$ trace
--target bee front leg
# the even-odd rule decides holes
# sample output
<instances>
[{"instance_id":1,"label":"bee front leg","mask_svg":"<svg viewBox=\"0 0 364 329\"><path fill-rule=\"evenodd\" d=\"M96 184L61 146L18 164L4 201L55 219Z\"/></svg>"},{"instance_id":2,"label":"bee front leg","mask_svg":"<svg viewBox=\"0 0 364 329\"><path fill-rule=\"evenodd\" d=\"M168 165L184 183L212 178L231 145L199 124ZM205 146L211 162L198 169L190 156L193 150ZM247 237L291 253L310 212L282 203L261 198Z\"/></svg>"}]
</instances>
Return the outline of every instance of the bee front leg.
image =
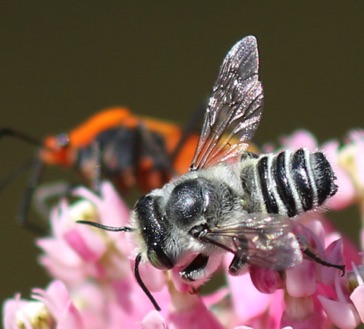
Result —
<instances>
[{"instance_id":1,"label":"bee front leg","mask_svg":"<svg viewBox=\"0 0 364 329\"><path fill-rule=\"evenodd\" d=\"M246 265L248 261L248 242L246 238L242 237L238 239L233 238L233 242L235 249L233 260L231 262L229 266L229 274L233 275L234 276L241 275L246 269Z\"/></svg>"},{"instance_id":2,"label":"bee front leg","mask_svg":"<svg viewBox=\"0 0 364 329\"><path fill-rule=\"evenodd\" d=\"M237 276L243 274L243 272L245 272L247 268L247 253L245 252L236 252L229 266L229 274L235 276Z\"/></svg>"}]
</instances>

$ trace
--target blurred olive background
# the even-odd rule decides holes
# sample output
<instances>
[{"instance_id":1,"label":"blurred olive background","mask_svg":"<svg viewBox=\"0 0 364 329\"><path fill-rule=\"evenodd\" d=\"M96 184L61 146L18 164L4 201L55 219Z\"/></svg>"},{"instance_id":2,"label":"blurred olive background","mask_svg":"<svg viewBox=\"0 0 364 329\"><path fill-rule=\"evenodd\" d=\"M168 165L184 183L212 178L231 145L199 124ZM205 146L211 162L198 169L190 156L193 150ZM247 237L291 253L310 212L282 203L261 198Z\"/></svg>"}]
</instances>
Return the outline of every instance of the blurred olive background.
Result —
<instances>
[{"instance_id":1,"label":"blurred olive background","mask_svg":"<svg viewBox=\"0 0 364 329\"><path fill-rule=\"evenodd\" d=\"M252 34L258 37L261 63L260 73L265 89L265 112L256 139L259 144L273 140L298 128L309 128L321 141L343 136L349 128L363 126L364 28L364 4L352 1L340 2L333 1L311 2L277 1L232 1L223 3L215 1L155 2L109 1L97 2L31 1L1 1L0 7L0 126L12 127L40 138L50 134L68 130L102 108L115 105L127 105L137 113L159 117L183 123L209 93L222 60L233 44L244 36ZM28 176L23 175L10 184L0 195L1 228L0 233L1 266L0 299L12 296L16 292L28 293L32 286L44 287L49 280L36 261L38 253L32 234L17 227L15 217ZM0 143L0 179L35 152L34 147L5 137ZM53 170L45 179L50 181L64 177L74 177L61 170ZM346 226L351 226L349 218L343 216Z\"/></svg>"}]
</instances>

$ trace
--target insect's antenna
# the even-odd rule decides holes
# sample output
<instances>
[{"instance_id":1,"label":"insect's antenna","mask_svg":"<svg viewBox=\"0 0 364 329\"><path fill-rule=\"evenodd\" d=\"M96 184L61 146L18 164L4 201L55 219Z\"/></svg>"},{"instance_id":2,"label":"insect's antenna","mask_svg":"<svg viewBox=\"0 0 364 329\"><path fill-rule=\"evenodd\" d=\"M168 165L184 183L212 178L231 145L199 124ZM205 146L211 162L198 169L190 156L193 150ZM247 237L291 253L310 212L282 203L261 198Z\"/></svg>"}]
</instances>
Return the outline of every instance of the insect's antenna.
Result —
<instances>
[{"instance_id":1,"label":"insect's antenna","mask_svg":"<svg viewBox=\"0 0 364 329\"><path fill-rule=\"evenodd\" d=\"M136 256L135 263L134 274L137 281L139 285L150 300L157 311L161 311L161 309L160 307L148 289L145 285L140 276L139 269L139 265L141 261L141 254L139 254Z\"/></svg>"},{"instance_id":2,"label":"insect's antenna","mask_svg":"<svg viewBox=\"0 0 364 329\"><path fill-rule=\"evenodd\" d=\"M92 221L82 220L77 220L76 223L84 224L92 226L103 230L117 232L123 231L126 232L130 232L134 231L134 229L130 227L119 227L109 226L98 223Z\"/></svg>"},{"instance_id":3,"label":"insect's antenna","mask_svg":"<svg viewBox=\"0 0 364 329\"><path fill-rule=\"evenodd\" d=\"M26 142L33 145L43 147L43 145L42 141L36 139L31 136L28 135L18 131L8 128L1 128L0 131L0 138L2 138L6 136L8 136L25 141Z\"/></svg>"}]
</instances>

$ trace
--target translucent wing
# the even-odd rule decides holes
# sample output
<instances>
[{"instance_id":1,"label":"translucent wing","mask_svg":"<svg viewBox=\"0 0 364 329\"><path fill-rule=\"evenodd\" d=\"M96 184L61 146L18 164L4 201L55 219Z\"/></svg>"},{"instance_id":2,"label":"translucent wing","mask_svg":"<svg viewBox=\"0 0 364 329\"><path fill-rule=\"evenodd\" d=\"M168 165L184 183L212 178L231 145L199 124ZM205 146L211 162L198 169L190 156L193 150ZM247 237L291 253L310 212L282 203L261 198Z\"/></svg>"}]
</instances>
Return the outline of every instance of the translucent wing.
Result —
<instances>
[{"instance_id":1,"label":"translucent wing","mask_svg":"<svg viewBox=\"0 0 364 329\"><path fill-rule=\"evenodd\" d=\"M239 219L234 219L231 223L227 223L201 232L198 238L202 240L213 244L233 253L238 258L241 263L246 263L262 267L282 270L299 264L302 260L302 254L298 240L292 231L294 222L287 217L270 214L256 214L245 214Z\"/></svg>"},{"instance_id":2,"label":"translucent wing","mask_svg":"<svg viewBox=\"0 0 364 329\"><path fill-rule=\"evenodd\" d=\"M263 103L263 92L261 84L258 80L258 57L257 42L254 36L248 36L237 43L229 52L221 65L219 73L213 89L205 115L203 127L198 144L191 166L191 170L209 167L232 157L235 157L246 149L248 141L253 137L261 118Z\"/></svg>"}]
</instances>

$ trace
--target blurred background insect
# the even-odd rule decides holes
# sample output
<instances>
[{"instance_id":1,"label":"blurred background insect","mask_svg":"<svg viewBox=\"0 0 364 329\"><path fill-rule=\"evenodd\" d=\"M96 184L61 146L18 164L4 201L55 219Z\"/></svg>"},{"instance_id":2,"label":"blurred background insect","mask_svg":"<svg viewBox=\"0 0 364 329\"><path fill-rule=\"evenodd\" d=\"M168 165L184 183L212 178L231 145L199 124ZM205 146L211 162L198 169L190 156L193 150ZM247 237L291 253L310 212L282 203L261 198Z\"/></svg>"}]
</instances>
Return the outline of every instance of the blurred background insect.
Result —
<instances>
[{"instance_id":1,"label":"blurred background insect","mask_svg":"<svg viewBox=\"0 0 364 329\"><path fill-rule=\"evenodd\" d=\"M52 197L58 197L68 193L71 185L63 182L39 188L44 167L53 165L73 169L81 176L83 180L97 192L101 176L111 180L123 196L135 188L145 193L150 190L164 185L173 177L181 174L187 170L197 144L198 136L194 131L193 122L198 122L201 111L197 110L184 129L174 123L135 115L128 109L119 107L102 110L69 132L47 137L42 141L24 133L12 129L4 128L0 130L0 137L9 136L37 146L38 150L33 158L20 166L11 174L5 177L0 185L0 190L17 175L27 169L31 170L29 180L18 215L20 225L30 225L27 220L27 214L35 192L37 208L46 216L47 212L46 201Z\"/></svg>"}]
</instances>

